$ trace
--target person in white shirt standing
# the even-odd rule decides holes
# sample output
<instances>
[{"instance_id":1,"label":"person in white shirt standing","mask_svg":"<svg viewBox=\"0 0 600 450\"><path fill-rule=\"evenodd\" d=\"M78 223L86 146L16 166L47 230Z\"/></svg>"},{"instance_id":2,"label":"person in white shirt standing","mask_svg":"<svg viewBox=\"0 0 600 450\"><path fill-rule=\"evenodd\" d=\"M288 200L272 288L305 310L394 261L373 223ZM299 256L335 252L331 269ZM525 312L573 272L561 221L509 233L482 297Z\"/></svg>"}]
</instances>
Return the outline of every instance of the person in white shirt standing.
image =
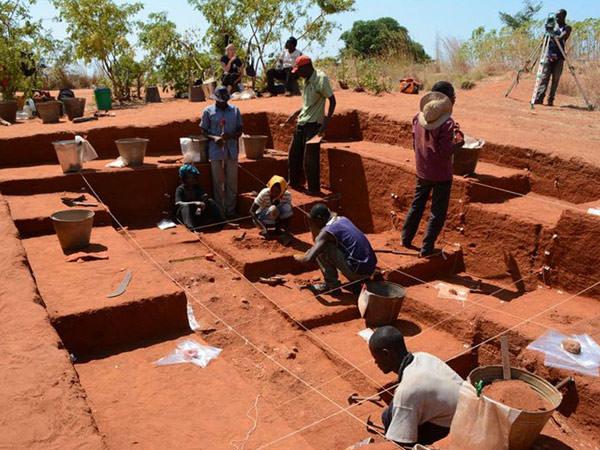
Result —
<instances>
[{"instance_id":1,"label":"person in white shirt standing","mask_svg":"<svg viewBox=\"0 0 600 450\"><path fill-rule=\"evenodd\" d=\"M292 74L292 69L296 60L296 58L303 54L297 48L297 39L291 36L286 42L282 53L277 62L276 68L267 69L267 91L273 96L277 95L277 92L275 88L275 80L283 81L285 84L285 90L287 96L293 95L295 90L294 85L296 84Z\"/></svg>"},{"instance_id":2,"label":"person in white shirt standing","mask_svg":"<svg viewBox=\"0 0 600 450\"><path fill-rule=\"evenodd\" d=\"M385 373L396 372L398 376L398 382L392 402L383 412L382 417L386 438L410 449L416 444L429 445L447 436L457 405L460 387L464 380L443 361L433 355L422 352L411 353L407 350L402 333L392 326L385 326L377 329L369 340L369 349L378 367Z\"/></svg>"}]
</instances>

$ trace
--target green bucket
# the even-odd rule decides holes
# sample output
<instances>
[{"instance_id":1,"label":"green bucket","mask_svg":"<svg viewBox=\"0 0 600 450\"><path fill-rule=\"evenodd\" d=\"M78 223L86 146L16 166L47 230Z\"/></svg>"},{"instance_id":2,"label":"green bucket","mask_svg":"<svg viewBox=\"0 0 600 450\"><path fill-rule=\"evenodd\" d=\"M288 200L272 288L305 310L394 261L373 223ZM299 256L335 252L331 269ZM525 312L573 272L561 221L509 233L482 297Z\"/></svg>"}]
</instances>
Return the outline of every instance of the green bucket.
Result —
<instances>
[{"instance_id":1,"label":"green bucket","mask_svg":"<svg viewBox=\"0 0 600 450\"><path fill-rule=\"evenodd\" d=\"M111 89L104 87L99 87L94 90L95 99L97 107L97 109L103 111L107 111L112 109L112 104Z\"/></svg>"}]
</instances>

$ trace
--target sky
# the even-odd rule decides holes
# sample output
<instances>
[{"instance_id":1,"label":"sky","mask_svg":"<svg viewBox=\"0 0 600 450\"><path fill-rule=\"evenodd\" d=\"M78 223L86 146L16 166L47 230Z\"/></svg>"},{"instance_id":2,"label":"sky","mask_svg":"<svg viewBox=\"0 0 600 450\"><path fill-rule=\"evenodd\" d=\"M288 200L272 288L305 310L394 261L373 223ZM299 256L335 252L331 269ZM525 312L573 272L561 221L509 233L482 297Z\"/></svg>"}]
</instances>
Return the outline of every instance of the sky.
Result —
<instances>
[{"instance_id":1,"label":"sky","mask_svg":"<svg viewBox=\"0 0 600 450\"><path fill-rule=\"evenodd\" d=\"M423 45L431 56L435 55L436 36L468 39L475 28L482 26L488 29L500 27L501 23L498 17L498 11L515 12L521 8L522 0L419 0L415 1L393 0L355 0L355 11L334 16L333 20L341 26L329 38L325 47L312 48L313 56L334 56L343 45L339 37L343 31L349 29L355 20L367 20L387 16L392 17L408 29L412 38ZM181 31L192 28L206 29L206 23L200 13L193 9L186 0L146 0L141 2L145 5L143 12L139 14L142 19L151 12L166 11L170 20L174 21ZM545 0L543 9L540 13L540 18L561 8L568 9L568 20L579 20L589 17L600 17L600 0ZM64 38L65 32L64 25L51 20L56 14L49 0L39 0L30 12L35 19L44 19L44 25L51 30L55 38Z\"/></svg>"}]
</instances>

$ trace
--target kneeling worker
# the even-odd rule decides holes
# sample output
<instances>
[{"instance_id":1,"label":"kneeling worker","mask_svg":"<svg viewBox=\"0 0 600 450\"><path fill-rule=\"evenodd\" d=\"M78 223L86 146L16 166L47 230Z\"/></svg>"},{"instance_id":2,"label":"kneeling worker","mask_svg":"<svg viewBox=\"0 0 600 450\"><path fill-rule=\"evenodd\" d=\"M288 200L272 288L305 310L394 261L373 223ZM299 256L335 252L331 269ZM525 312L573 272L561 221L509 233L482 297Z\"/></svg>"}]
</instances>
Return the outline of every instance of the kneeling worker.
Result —
<instances>
[{"instance_id":1,"label":"kneeling worker","mask_svg":"<svg viewBox=\"0 0 600 450\"><path fill-rule=\"evenodd\" d=\"M266 236L268 233L268 228L275 228L275 233L280 234L281 232L288 233L290 220L293 215L292 199L291 194L287 189L287 182L283 177L275 175L269 181L266 188L262 189L254 201L251 207L250 212L256 225L261 229L261 235Z\"/></svg>"},{"instance_id":2,"label":"kneeling worker","mask_svg":"<svg viewBox=\"0 0 600 450\"><path fill-rule=\"evenodd\" d=\"M382 415L386 438L410 449L416 443L429 445L447 436L457 405L462 378L444 362L435 356L424 352L409 353L406 348L402 332L391 326L384 326L376 330L369 340L369 349L378 367L385 373L396 372L398 376L398 382L392 402Z\"/></svg>"},{"instance_id":3,"label":"kneeling worker","mask_svg":"<svg viewBox=\"0 0 600 450\"><path fill-rule=\"evenodd\" d=\"M175 194L175 215L179 222L191 229L219 221L224 220L217 205L201 187L199 178L200 174L199 170L192 164L185 164L179 168L179 172L181 183L177 188Z\"/></svg>"},{"instance_id":4,"label":"kneeling worker","mask_svg":"<svg viewBox=\"0 0 600 450\"><path fill-rule=\"evenodd\" d=\"M314 245L305 255L295 257L298 262L308 263L317 260L324 277L324 283L308 287L316 294L320 294L338 288L341 284L338 277L338 270L349 280L354 281L369 278L373 275L377 262L376 255L367 238L349 219L332 213L324 204L316 204L310 211L310 226L316 236ZM352 290L355 294L360 291L360 283L352 285Z\"/></svg>"}]
</instances>

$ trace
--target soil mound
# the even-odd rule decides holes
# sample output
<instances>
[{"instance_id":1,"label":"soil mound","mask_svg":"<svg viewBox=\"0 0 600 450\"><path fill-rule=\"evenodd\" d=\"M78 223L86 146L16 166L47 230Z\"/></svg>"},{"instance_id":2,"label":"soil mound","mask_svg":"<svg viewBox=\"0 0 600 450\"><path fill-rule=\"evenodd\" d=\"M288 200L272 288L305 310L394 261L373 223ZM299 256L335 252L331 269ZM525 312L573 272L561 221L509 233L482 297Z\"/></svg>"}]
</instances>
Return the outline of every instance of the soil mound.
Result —
<instances>
[{"instance_id":1,"label":"soil mound","mask_svg":"<svg viewBox=\"0 0 600 450\"><path fill-rule=\"evenodd\" d=\"M483 393L486 397L499 402L507 406L517 409L534 412L545 411L552 409L551 403L540 395L526 383L520 380L498 380L487 386L483 389Z\"/></svg>"}]
</instances>

